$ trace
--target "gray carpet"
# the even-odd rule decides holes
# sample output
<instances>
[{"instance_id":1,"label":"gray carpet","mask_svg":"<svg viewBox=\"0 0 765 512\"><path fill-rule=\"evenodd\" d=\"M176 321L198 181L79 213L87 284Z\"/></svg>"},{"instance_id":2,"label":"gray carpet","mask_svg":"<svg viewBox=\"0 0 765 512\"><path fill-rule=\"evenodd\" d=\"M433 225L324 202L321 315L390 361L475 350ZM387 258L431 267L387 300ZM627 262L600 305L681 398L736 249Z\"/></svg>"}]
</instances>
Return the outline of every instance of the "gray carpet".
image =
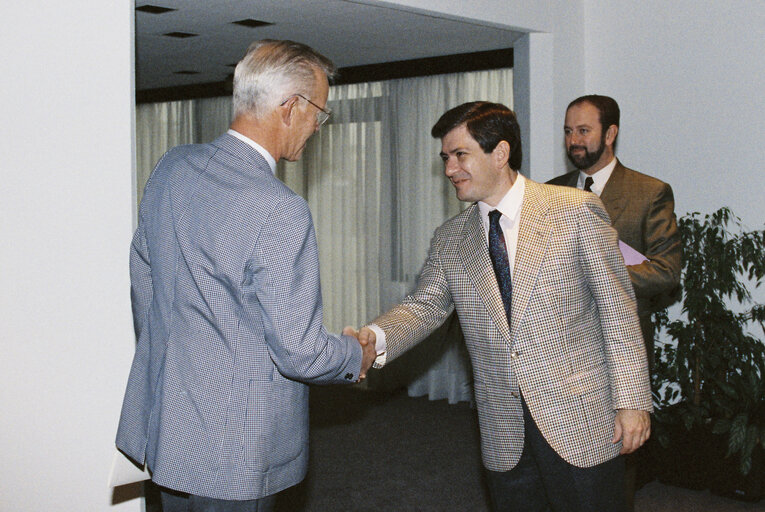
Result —
<instances>
[{"instance_id":1,"label":"gray carpet","mask_svg":"<svg viewBox=\"0 0 765 512\"><path fill-rule=\"evenodd\" d=\"M311 459L308 478L301 484L280 494L277 512L375 511L466 511L485 512L489 510L480 461L477 422L474 409L467 403L450 405L443 401L430 401L425 398L408 398L405 393L381 393L358 388L328 387L313 387L311 391ZM667 486L654 481L641 488L636 495L636 512L712 512L765 511L765 502L747 503L713 495L708 491L695 491Z\"/></svg>"}]
</instances>

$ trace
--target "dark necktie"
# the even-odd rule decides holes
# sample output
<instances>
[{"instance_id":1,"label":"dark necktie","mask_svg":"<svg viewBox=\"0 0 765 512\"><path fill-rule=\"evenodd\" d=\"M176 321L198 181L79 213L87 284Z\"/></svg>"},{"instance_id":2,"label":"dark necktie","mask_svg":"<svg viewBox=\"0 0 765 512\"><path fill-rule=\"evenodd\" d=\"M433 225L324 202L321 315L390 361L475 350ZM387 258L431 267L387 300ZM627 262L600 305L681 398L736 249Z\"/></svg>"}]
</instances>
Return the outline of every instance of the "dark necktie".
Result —
<instances>
[{"instance_id":1,"label":"dark necktie","mask_svg":"<svg viewBox=\"0 0 765 512\"><path fill-rule=\"evenodd\" d=\"M490 225L489 234L489 250L493 268L497 279L509 326L511 320L512 288L511 275L509 261L504 235L500 223L501 212L497 210L492 210L489 214Z\"/></svg>"},{"instance_id":2,"label":"dark necktie","mask_svg":"<svg viewBox=\"0 0 765 512\"><path fill-rule=\"evenodd\" d=\"M592 192L591 187L592 186L594 182L593 178L588 176L585 180L583 190L585 191Z\"/></svg>"}]
</instances>

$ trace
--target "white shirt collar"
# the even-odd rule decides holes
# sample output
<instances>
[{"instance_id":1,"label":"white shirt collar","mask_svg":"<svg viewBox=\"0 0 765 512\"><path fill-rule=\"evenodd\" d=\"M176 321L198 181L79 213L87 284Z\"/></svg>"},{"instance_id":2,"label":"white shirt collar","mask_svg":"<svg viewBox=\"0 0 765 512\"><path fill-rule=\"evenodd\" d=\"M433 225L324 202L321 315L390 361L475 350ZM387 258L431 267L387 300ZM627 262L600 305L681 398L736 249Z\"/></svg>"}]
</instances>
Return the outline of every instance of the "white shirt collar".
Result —
<instances>
[{"instance_id":1,"label":"white shirt collar","mask_svg":"<svg viewBox=\"0 0 765 512\"><path fill-rule=\"evenodd\" d=\"M584 188L584 181L588 176L593 178L593 184L591 187L592 192L599 196L600 196L617 163L616 157L614 157L611 162L601 169L590 175L588 175L582 171L580 171L577 184L577 188L582 189Z\"/></svg>"},{"instance_id":2,"label":"white shirt collar","mask_svg":"<svg viewBox=\"0 0 765 512\"><path fill-rule=\"evenodd\" d=\"M262 155L269 165L272 173L275 174L276 168L276 161L270 153L257 143L251 139L240 133L232 129L230 129L226 132L249 145L254 149L260 154Z\"/></svg>"},{"instance_id":3,"label":"white shirt collar","mask_svg":"<svg viewBox=\"0 0 765 512\"><path fill-rule=\"evenodd\" d=\"M504 229L510 229L516 225L518 221L525 191L526 183L525 177L518 172L516 179L513 185L510 189L495 207L489 205L482 201L478 201L478 207L484 227L484 231L488 238L489 226L489 221L488 216L489 212L495 209L500 211L502 215L500 222Z\"/></svg>"}]
</instances>

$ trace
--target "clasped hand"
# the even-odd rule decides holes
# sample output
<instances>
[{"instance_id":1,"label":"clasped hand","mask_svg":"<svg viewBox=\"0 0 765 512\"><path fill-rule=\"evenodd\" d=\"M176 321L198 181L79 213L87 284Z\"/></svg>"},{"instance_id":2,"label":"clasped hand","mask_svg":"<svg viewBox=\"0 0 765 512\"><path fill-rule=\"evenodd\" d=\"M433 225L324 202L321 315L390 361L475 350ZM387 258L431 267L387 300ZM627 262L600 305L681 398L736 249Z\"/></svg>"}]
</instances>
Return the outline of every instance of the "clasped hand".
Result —
<instances>
[{"instance_id":1,"label":"clasped hand","mask_svg":"<svg viewBox=\"0 0 765 512\"><path fill-rule=\"evenodd\" d=\"M371 367L377 357L376 348L376 336L374 332L367 327L363 327L358 331L347 325L342 331L343 335L355 337L359 342L362 348L362 359L361 368L359 376L359 382L365 379L368 371Z\"/></svg>"}]
</instances>

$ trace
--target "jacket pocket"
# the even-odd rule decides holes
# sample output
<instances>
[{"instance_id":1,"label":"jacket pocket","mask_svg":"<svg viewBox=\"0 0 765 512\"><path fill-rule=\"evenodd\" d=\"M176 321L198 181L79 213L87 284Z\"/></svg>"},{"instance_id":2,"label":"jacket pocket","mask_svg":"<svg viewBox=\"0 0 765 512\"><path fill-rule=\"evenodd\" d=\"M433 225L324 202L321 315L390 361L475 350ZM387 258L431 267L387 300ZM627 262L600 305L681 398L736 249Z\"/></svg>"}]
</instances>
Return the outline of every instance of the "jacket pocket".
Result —
<instances>
[{"instance_id":1,"label":"jacket pocket","mask_svg":"<svg viewBox=\"0 0 765 512\"><path fill-rule=\"evenodd\" d=\"M569 376L565 379L566 390L571 394L579 396L586 394L592 391L609 387L609 381L605 361L603 364L580 371Z\"/></svg>"},{"instance_id":2,"label":"jacket pocket","mask_svg":"<svg viewBox=\"0 0 765 512\"><path fill-rule=\"evenodd\" d=\"M243 449L245 464L251 469L257 471L267 471L287 463L298 457L308 446L308 387L304 384L286 379L275 373L273 381L250 380L243 437Z\"/></svg>"}]
</instances>

